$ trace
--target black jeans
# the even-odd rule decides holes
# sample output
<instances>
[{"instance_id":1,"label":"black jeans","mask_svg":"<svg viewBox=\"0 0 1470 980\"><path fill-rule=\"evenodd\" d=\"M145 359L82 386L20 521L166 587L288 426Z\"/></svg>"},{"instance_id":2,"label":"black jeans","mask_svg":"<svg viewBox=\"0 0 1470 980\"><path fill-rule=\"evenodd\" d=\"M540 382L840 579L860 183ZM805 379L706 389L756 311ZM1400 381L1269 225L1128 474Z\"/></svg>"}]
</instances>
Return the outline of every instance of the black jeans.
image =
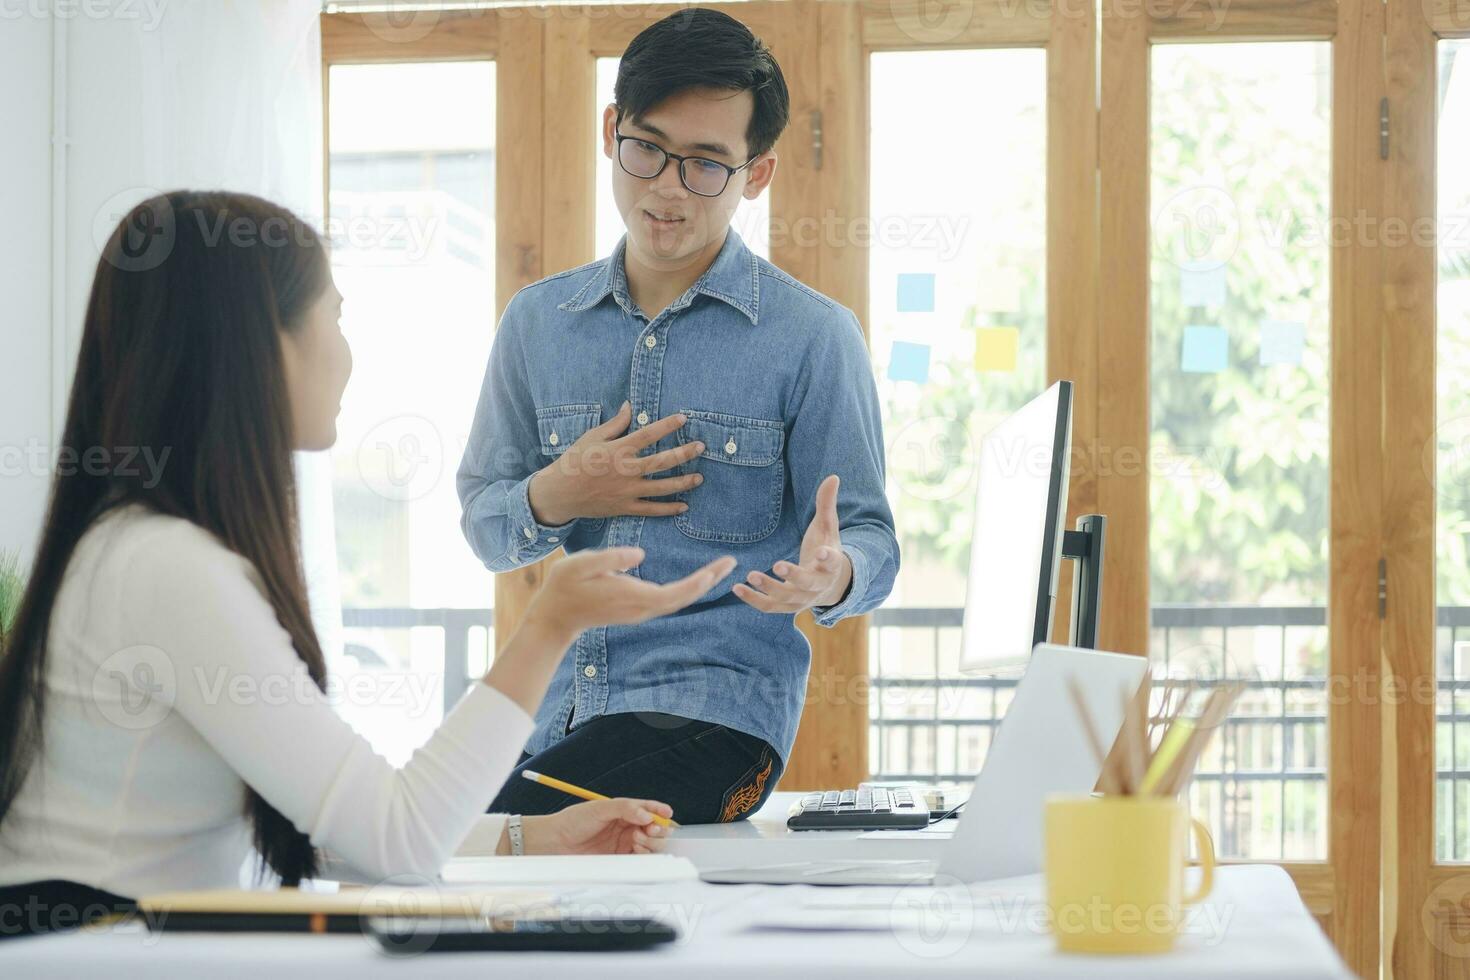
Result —
<instances>
[{"instance_id":1,"label":"black jeans","mask_svg":"<svg viewBox=\"0 0 1470 980\"><path fill-rule=\"evenodd\" d=\"M762 804L774 789L783 769L778 753L764 740L717 724L652 712L608 714L582 724L551 747L533 756L523 752L519 765L490 807L489 813L550 814L582 801L519 776L525 768L610 796L649 799L667 803L673 808L675 821L688 824L726 822L742 819Z\"/></svg>"},{"instance_id":2,"label":"black jeans","mask_svg":"<svg viewBox=\"0 0 1470 980\"><path fill-rule=\"evenodd\" d=\"M48 880L0 887L0 940L29 935L37 935L76 928L110 915L132 913L136 907L133 900L82 884L64 880Z\"/></svg>"}]
</instances>

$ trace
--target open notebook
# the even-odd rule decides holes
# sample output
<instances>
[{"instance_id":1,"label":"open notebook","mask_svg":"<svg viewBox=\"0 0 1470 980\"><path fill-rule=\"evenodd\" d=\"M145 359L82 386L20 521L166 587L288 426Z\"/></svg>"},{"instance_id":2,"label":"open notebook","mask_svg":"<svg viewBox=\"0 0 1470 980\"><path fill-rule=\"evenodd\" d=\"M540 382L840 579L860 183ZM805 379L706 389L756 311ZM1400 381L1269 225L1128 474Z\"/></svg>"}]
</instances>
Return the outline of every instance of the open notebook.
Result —
<instances>
[{"instance_id":1,"label":"open notebook","mask_svg":"<svg viewBox=\"0 0 1470 980\"><path fill-rule=\"evenodd\" d=\"M430 887L375 886L369 887L346 886L334 892L286 888L266 890L228 889L171 892L142 897L137 904L141 916L151 930L342 932L359 931L368 916L437 917L528 917L553 913L553 897L547 893L528 889L506 890L445 889Z\"/></svg>"}]
</instances>

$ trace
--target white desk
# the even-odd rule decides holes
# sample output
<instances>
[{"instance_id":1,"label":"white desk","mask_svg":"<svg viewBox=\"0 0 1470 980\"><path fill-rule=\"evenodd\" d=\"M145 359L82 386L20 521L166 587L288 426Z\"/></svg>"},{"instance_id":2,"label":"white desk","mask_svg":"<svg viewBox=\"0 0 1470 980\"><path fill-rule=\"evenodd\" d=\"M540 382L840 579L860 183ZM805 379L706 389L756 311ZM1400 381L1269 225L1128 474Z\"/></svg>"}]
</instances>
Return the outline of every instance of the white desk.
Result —
<instances>
[{"instance_id":1,"label":"white desk","mask_svg":"<svg viewBox=\"0 0 1470 980\"><path fill-rule=\"evenodd\" d=\"M304 976L317 980L388 978L594 976L602 980L697 977L701 980L850 977L859 980L900 977L1013 978L1262 978L1342 980L1351 977L1301 901L1288 874L1272 865L1221 868L1212 898L1200 906L1175 951L1163 956L1113 959L1059 954L1043 922L1042 880L1035 876L935 893L931 888L838 888L711 885L696 881L646 886L590 886L570 894L574 909L592 913L645 911L671 920L684 934L677 944L645 952L598 954L428 954L405 958L389 957L363 936L149 934L140 926L0 942L0 977L195 978L257 980ZM754 821L728 826L680 828L668 846L705 868L820 857L933 858L944 835L879 840L851 833L785 831L785 810L794 794L776 794ZM880 928L861 931L798 931L767 928L813 914L812 905L859 904L862 909L832 913L842 922L875 921ZM921 933L909 908L947 911L923 916Z\"/></svg>"},{"instance_id":2,"label":"white desk","mask_svg":"<svg viewBox=\"0 0 1470 980\"><path fill-rule=\"evenodd\" d=\"M307 976L315 980L390 978L595 976L602 980L648 980L652 977L697 977L701 980L850 977L860 980L918 976L968 978L1139 978L1345 980L1350 976L1303 905L1287 873L1271 865L1222 868L1205 914L1169 955L1141 958L1102 958L1061 955L1031 913L1042 898L1040 879L1014 879L1003 886L974 887L969 908L926 936L913 930L802 933L751 929L751 922L770 919L818 896L824 901L860 894L851 889L708 885L697 881L588 895L586 903L630 911L630 903L666 915L683 926L686 937L675 945L647 952L596 954L428 954L406 958L388 957L362 936L151 934L138 927L0 942L0 976L20 978L78 977L117 978L201 977L252 980ZM920 894L906 889L862 889L861 896L880 909L886 904L902 907Z\"/></svg>"}]
</instances>

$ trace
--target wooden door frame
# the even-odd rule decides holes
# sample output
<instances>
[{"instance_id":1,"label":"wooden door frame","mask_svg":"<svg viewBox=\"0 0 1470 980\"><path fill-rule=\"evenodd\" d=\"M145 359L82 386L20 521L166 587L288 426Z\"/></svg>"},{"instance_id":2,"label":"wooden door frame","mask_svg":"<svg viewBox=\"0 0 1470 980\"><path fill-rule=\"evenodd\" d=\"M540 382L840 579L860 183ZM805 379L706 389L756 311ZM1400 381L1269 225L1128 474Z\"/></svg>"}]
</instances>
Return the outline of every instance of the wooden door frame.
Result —
<instances>
[{"instance_id":1,"label":"wooden door frame","mask_svg":"<svg viewBox=\"0 0 1470 980\"><path fill-rule=\"evenodd\" d=\"M1381 70L1382 6L1367 0L1269 0L1211 8L1185 0L1141 6L1128 0L1107 0L1103 5L1099 164L1103 180L1100 268L1109 288L1101 298L1099 437L1105 447L1133 447L1142 459L1148 458L1150 336L1149 69L1153 44L1267 40L1321 40L1333 43L1332 220L1376 212L1381 178L1376 139ZM1361 354L1379 347L1377 254L1356 240L1331 252L1331 394L1329 624L1329 691L1378 688L1381 651L1376 605L1377 564L1381 552L1382 388L1376 361ZM1329 850L1326 862L1285 862L1306 902L1353 970L1361 975L1377 974L1381 950L1379 905L1382 796L1377 779L1347 778L1346 773L1377 773L1382 755L1382 717L1375 697L1328 697ZM1105 641L1126 650L1148 648L1148 476L1146 468L1102 470L1098 493L1101 510L1122 525L1144 531L1110 538L1108 575L1105 579Z\"/></svg>"},{"instance_id":2,"label":"wooden door frame","mask_svg":"<svg viewBox=\"0 0 1470 980\"><path fill-rule=\"evenodd\" d=\"M1435 689L1436 603L1435 543L1438 519L1434 469L1436 437L1437 247L1410 234L1405 241L1389 242L1385 224L1382 261L1383 372L1385 380L1384 553L1388 586L1384 641L1385 673L1394 686L1385 696L1385 757L1394 792L1384 791L1398 831L1385 839L1385 935L1393 977L1464 976L1469 952L1463 939L1470 915L1470 868L1436 862L1436 698L1414 694ZM1391 128L1382 209L1383 221L1398 220L1412 230L1427 221L1438 230L1436 195L1437 153L1437 47L1440 40L1470 38L1470 0L1426 0L1422 3L1389 3L1387 10L1386 95Z\"/></svg>"}]
</instances>

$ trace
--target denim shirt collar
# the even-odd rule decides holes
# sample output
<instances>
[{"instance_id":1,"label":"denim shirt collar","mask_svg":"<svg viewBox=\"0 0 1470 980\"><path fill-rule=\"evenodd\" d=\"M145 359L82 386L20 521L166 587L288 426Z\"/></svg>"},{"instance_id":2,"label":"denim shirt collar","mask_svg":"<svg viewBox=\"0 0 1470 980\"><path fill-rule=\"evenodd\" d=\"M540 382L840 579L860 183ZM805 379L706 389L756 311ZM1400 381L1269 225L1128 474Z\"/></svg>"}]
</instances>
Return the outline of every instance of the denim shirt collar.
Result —
<instances>
[{"instance_id":1,"label":"denim shirt collar","mask_svg":"<svg viewBox=\"0 0 1470 980\"><path fill-rule=\"evenodd\" d=\"M745 315L753 325L757 323L759 306L758 261L733 228L727 230L725 240L713 263L685 293L669 307L675 312L688 306L695 295L702 294L725 302ZM569 312L579 312L598 305L610 294L624 311L633 312L636 308L628 292L624 261L627 238L626 233L620 240L611 257L593 267L591 276L572 298L561 304L559 309Z\"/></svg>"}]
</instances>

